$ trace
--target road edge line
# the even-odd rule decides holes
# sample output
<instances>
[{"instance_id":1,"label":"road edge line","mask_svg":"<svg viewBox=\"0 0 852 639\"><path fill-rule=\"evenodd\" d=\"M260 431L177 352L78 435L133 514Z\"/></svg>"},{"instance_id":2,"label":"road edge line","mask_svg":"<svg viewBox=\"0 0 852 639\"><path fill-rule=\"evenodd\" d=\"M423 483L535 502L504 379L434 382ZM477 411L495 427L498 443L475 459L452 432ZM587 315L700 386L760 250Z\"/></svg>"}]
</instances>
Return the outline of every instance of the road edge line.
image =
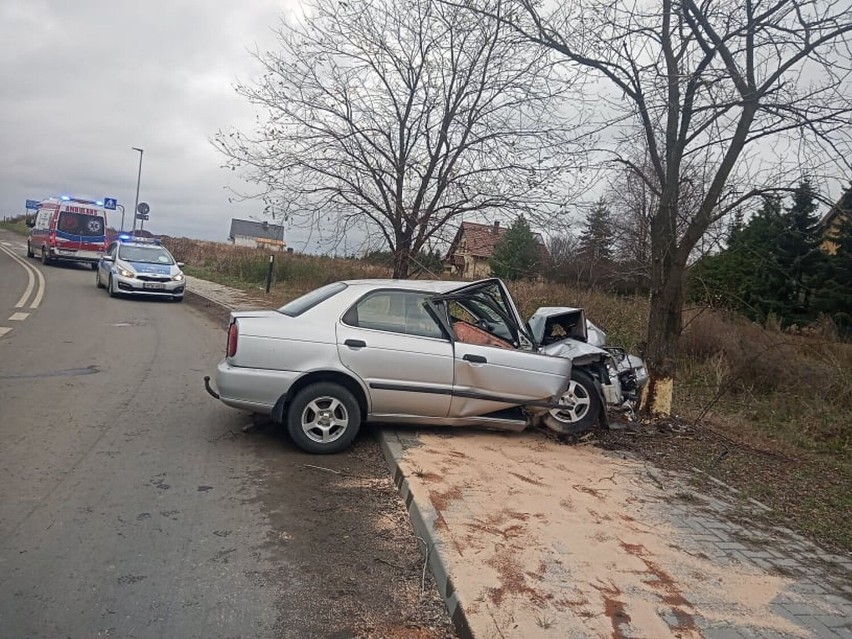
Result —
<instances>
[{"instance_id":1,"label":"road edge line","mask_svg":"<svg viewBox=\"0 0 852 639\"><path fill-rule=\"evenodd\" d=\"M438 519L438 512L430 506L418 503L411 492L408 479L405 475L399 462L403 457L404 447L396 431L377 427L375 431L382 451L396 486L409 514L409 519L415 534L427 544L428 564L451 620L460 639L475 639L462 604L450 576L448 564L441 550L441 542L435 530L435 523Z\"/></svg>"}]
</instances>

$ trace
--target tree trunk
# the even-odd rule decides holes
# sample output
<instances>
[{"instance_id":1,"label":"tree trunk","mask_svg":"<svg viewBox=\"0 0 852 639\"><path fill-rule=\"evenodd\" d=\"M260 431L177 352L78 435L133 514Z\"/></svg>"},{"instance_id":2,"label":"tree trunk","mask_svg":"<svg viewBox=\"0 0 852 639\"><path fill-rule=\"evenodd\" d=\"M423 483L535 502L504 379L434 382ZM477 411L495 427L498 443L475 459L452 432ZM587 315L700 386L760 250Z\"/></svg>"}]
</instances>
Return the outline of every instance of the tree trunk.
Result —
<instances>
[{"instance_id":1,"label":"tree trunk","mask_svg":"<svg viewBox=\"0 0 852 639\"><path fill-rule=\"evenodd\" d=\"M650 310L645 357L650 376L649 382L643 391L640 409L643 414L648 415L668 416L671 412L673 396L673 384L677 368L677 358L680 335L682 327L684 266L675 260L665 270L654 268L650 303Z\"/></svg>"},{"instance_id":2,"label":"tree trunk","mask_svg":"<svg viewBox=\"0 0 852 639\"><path fill-rule=\"evenodd\" d=\"M393 255L393 279L407 279L410 273L411 259L410 239L408 240L399 240Z\"/></svg>"}]
</instances>

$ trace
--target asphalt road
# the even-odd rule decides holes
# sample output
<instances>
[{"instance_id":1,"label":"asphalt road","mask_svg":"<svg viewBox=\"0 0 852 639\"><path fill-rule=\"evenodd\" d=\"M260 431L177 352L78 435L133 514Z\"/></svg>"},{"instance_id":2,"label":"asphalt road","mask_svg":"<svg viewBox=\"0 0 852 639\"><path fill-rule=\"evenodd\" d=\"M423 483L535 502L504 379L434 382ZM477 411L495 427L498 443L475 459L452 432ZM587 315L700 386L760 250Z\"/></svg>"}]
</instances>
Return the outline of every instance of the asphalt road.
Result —
<instances>
[{"instance_id":1,"label":"asphalt road","mask_svg":"<svg viewBox=\"0 0 852 639\"><path fill-rule=\"evenodd\" d=\"M29 308L39 289L39 278L8 253L23 257L23 239L0 230L0 306L0 637L343 637L376 634L389 623L413 623L411 612L423 598L432 607L419 617L436 619L435 593L419 598L421 558L373 440L363 436L350 454L318 458L302 455L271 425L245 433L247 415L221 405L202 390L201 376L211 373L224 348L224 333L214 321L185 303L114 299L94 286L94 272L82 266L44 267L33 259L26 262L44 274L45 288L38 307ZM443 619L438 634L417 636L445 636L449 631ZM32 281L32 291L22 306L16 307Z\"/></svg>"}]
</instances>

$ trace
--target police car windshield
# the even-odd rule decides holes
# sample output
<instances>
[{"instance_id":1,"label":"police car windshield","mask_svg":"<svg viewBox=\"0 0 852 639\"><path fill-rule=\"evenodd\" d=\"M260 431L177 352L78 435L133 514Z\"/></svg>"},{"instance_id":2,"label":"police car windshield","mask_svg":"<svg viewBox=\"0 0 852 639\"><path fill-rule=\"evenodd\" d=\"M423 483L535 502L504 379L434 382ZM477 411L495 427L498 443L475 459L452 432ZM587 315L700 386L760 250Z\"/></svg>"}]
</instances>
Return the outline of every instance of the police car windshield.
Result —
<instances>
[{"instance_id":1,"label":"police car windshield","mask_svg":"<svg viewBox=\"0 0 852 639\"><path fill-rule=\"evenodd\" d=\"M156 264L170 265L174 264L174 260L166 250L160 247L152 246L120 245L118 255L120 259L131 262L149 263Z\"/></svg>"}]
</instances>

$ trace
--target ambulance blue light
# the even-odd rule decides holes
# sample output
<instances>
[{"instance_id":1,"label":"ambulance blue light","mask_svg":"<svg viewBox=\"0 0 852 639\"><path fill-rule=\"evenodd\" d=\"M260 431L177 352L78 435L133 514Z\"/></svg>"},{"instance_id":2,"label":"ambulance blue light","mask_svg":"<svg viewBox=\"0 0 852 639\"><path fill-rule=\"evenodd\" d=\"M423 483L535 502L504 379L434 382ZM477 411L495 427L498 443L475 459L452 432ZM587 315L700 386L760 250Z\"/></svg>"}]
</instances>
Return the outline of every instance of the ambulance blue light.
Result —
<instances>
[{"instance_id":1,"label":"ambulance blue light","mask_svg":"<svg viewBox=\"0 0 852 639\"><path fill-rule=\"evenodd\" d=\"M96 201L95 204L99 206L103 206L103 201Z\"/></svg>"},{"instance_id":2,"label":"ambulance blue light","mask_svg":"<svg viewBox=\"0 0 852 639\"><path fill-rule=\"evenodd\" d=\"M133 239L131 235L127 234L122 234L117 237L121 240L129 240Z\"/></svg>"},{"instance_id":3,"label":"ambulance blue light","mask_svg":"<svg viewBox=\"0 0 852 639\"><path fill-rule=\"evenodd\" d=\"M64 201L70 201L71 198L68 196L63 195L60 199Z\"/></svg>"}]
</instances>

